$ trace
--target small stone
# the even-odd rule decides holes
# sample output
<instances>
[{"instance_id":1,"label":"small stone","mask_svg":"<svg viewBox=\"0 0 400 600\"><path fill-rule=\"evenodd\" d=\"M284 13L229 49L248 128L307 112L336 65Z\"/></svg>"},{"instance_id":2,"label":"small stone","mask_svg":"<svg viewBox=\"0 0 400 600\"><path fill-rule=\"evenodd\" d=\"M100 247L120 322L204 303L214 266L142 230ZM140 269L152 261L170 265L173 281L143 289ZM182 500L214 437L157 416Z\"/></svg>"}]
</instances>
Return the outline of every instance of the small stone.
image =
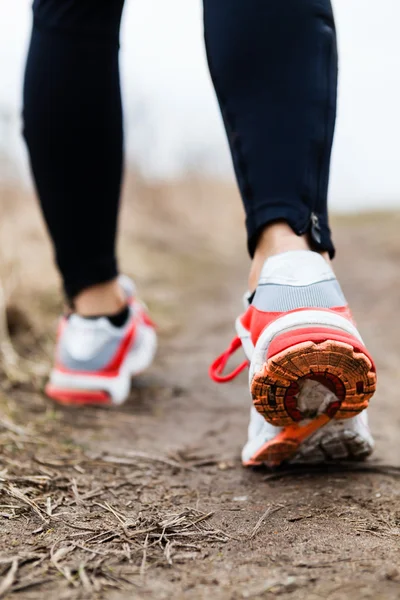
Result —
<instances>
[{"instance_id":1,"label":"small stone","mask_svg":"<svg viewBox=\"0 0 400 600\"><path fill-rule=\"evenodd\" d=\"M286 581L283 583L285 590L285 591L290 592L295 591L298 587L298 585L295 577L288 577Z\"/></svg>"},{"instance_id":2,"label":"small stone","mask_svg":"<svg viewBox=\"0 0 400 600\"><path fill-rule=\"evenodd\" d=\"M234 466L232 463L226 462L221 462L219 463L218 464L218 469L222 471L223 471L234 468Z\"/></svg>"},{"instance_id":3,"label":"small stone","mask_svg":"<svg viewBox=\"0 0 400 600\"><path fill-rule=\"evenodd\" d=\"M397 568L395 567L390 567L386 569L383 574L384 578L388 580L394 580L398 578L399 574L399 572Z\"/></svg>"}]
</instances>

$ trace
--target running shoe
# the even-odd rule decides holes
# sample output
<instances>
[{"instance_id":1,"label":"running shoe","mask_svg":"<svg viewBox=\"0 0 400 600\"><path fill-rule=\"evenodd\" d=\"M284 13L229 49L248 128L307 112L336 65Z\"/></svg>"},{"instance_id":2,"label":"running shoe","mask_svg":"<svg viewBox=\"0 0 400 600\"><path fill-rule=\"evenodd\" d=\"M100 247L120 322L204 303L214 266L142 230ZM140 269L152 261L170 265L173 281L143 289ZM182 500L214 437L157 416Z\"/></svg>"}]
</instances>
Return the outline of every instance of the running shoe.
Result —
<instances>
[{"instance_id":1,"label":"running shoe","mask_svg":"<svg viewBox=\"0 0 400 600\"><path fill-rule=\"evenodd\" d=\"M294 458L309 439L314 439L317 432L328 425L332 428L332 420L339 421L352 420L365 410L376 388L376 372L373 360L366 349L355 324L340 286L329 264L317 253L310 251L293 251L271 257L265 263L256 292L249 300L246 312L236 320L237 335L226 352L211 365L210 375L217 382L229 382L248 366L250 390L255 410L274 430L270 429L264 445L275 439L274 450L268 449L264 458L255 452L245 450L244 464L260 461L275 466ZM242 346L248 359L227 375L223 374L230 356ZM358 430L360 420L349 422L349 428Z\"/></svg>"},{"instance_id":2,"label":"running shoe","mask_svg":"<svg viewBox=\"0 0 400 600\"><path fill-rule=\"evenodd\" d=\"M93 319L82 317L74 313L60 320L57 339L55 364L45 391L50 398L62 404L71 405L121 405L127 398L130 391L131 379L149 367L153 360L157 345L155 327L148 315L146 307L136 298L135 286L129 278L121 275L120 284L126 294L129 311L127 322L121 327L116 327L105 317Z\"/></svg>"}]
</instances>

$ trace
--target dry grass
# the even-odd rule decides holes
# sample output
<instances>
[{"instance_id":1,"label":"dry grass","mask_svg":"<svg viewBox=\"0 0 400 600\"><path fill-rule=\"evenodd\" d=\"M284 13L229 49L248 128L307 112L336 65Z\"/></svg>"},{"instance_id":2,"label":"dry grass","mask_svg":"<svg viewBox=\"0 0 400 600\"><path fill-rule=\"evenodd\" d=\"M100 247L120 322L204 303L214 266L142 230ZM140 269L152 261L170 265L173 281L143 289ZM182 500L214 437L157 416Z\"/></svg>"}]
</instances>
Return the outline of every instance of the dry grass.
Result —
<instances>
[{"instance_id":1,"label":"dry grass","mask_svg":"<svg viewBox=\"0 0 400 600\"><path fill-rule=\"evenodd\" d=\"M173 511L164 510L161 504L164 490L158 486L158 478L165 469L185 469L187 465L159 457L155 458L145 454L114 457L106 456L92 457L77 447L67 450L53 438L49 440L32 430L28 431L9 422L0 430L0 444L2 448L0 480L0 517L14 529L16 521L22 521L29 537L22 545L11 537L9 541L9 553L0 557L0 570L3 578L0 584L0 597L8 591L15 592L44 584L59 583L59 576L64 577L66 586L91 591L98 591L108 588L124 589L128 586L142 586L152 567L187 562L202 555L205 545L215 542L225 543L230 537L208 523L212 515L191 507ZM140 501L145 489L153 493L152 503ZM8 525L3 525L3 536L7 534Z\"/></svg>"}]
</instances>

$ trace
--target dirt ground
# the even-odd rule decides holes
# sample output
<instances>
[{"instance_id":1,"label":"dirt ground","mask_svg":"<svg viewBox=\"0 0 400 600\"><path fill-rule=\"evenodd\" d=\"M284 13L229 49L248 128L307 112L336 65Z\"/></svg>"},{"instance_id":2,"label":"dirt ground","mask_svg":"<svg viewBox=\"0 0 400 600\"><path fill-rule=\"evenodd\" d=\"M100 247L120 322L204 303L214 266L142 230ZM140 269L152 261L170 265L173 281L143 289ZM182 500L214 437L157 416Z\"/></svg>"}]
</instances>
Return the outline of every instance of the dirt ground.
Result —
<instances>
[{"instance_id":1,"label":"dirt ground","mask_svg":"<svg viewBox=\"0 0 400 600\"><path fill-rule=\"evenodd\" d=\"M128 178L122 222L121 250L123 270L134 277L159 326L160 348L154 368L135 382L128 404L118 409L62 409L44 398L42 391L51 356L57 317L62 307L50 250L31 193L3 187L1 194L0 250L2 254L1 276L6 294L9 330L19 357L16 362L5 344L0 391L0 597L32 599L155 598L221 599L274 598L303 600L388 599L400 599L400 400L400 328L399 309L400 215L367 215L335 219L334 227L338 253L336 268L370 350L377 359L380 387L371 407L372 426L378 443L375 456L365 463L321 469L243 470L238 456L245 438L250 401L244 375L228 386L216 386L207 377L208 365L233 337L233 322L241 307L248 265L242 225L243 214L235 191L228 186L192 180L181 184L151 186Z\"/></svg>"}]
</instances>

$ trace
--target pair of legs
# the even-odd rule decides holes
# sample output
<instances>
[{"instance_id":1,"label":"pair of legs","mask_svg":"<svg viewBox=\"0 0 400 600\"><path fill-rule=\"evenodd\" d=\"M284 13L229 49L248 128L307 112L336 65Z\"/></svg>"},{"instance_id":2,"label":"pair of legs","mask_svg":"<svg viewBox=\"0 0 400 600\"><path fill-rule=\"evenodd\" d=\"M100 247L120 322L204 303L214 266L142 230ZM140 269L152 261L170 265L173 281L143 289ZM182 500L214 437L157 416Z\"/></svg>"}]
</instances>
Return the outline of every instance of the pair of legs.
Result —
<instances>
[{"instance_id":1,"label":"pair of legs","mask_svg":"<svg viewBox=\"0 0 400 600\"><path fill-rule=\"evenodd\" d=\"M337 55L334 23L330 0L204 0L205 40L210 71L222 113L245 210L249 252L253 260L249 281L251 295L246 312L236 320L237 337L210 369L210 376L218 382L228 381L248 366L252 404L248 442L241 453L244 465L277 464L290 460L361 458L371 454L373 444L364 410L375 389L375 367L353 322L343 294L329 264L323 259L334 254L328 223L327 196L331 150L336 114ZM57 263L75 312L60 323L55 365L46 390L51 399L70 404L120 404L129 396L130 378L151 364L156 347L156 334L146 311L137 299L132 282L118 276L115 244L123 162L123 123L118 64L119 32L124 0L35 0L33 31L26 72L24 107L25 134L43 213L54 244ZM229 356L242 345L247 360L230 375L223 375Z\"/></svg>"},{"instance_id":2,"label":"pair of legs","mask_svg":"<svg viewBox=\"0 0 400 600\"><path fill-rule=\"evenodd\" d=\"M308 248L333 255L327 212L327 195L331 149L335 123L337 76L337 56L334 20L330 0L204 0L205 41L212 80L217 94L232 154L233 162L245 209L249 253L254 260L249 285L255 289L265 256L286 250ZM57 264L62 276L66 293L80 315L113 314L122 308L125 299L116 280L118 270L115 247L121 180L123 171L123 121L118 60L120 23L125 0L34 0L34 21L24 88L24 130L41 207L54 245Z\"/></svg>"}]
</instances>

